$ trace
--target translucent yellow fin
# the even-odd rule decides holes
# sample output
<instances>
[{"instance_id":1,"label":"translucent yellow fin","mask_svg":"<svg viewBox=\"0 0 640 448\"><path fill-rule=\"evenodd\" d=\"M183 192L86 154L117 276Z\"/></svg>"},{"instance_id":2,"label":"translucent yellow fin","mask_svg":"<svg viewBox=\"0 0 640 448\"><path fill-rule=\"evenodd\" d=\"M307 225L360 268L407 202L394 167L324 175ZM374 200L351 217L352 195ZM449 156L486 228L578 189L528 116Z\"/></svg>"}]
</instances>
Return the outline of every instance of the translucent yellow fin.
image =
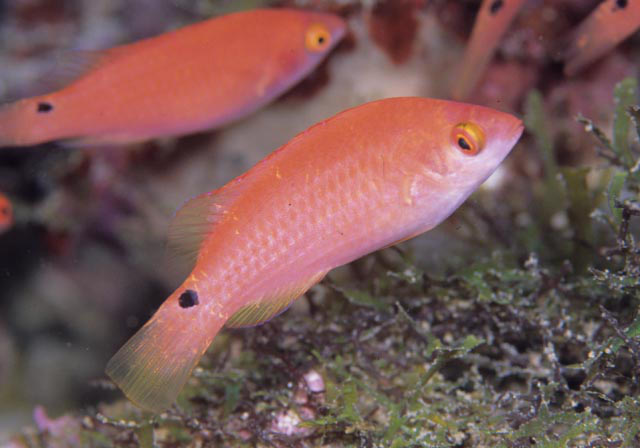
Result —
<instances>
[{"instance_id":1,"label":"translucent yellow fin","mask_svg":"<svg viewBox=\"0 0 640 448\"><path fill-rule=\"evenodd\" d=\"M302 281L279 289L272 294L260 298L244 306L239 310L226 322L226 326L234 328L253 326L261 324L267 321L283 312L290 306L292 302L303 294L312 286L322 280L328 271L322 271Z\"/></svg>"},{"instance_id":2,"label":"translucent yellow fin","mask_svg":"<svg viewBox=\"0 0 640 448\"><path fill-rule=\"evenodd\" d=\"M244 178L238 178L219 190L200 195L186 202L176 213L169 228L167 248L172 262L181 272L191 272L196 262L198 254L203 243L214 230L217 224L223 219L234 200L241 192L245 183Z\"/></svg>"},{"instance_id":3,"label":"translucent yellow fin","mask_svg":"<svg viewBox=\"0 0 640 448\"><path fill-rule=\"evenodd\" d=\"M224 324L224 320L208 312L202 306L194 306L187 309L179 307L176 298L171 296L161 307L147 324L138 331L113 357L107 364L106 373L123 391L127 397L139 407L154 412L162 412L174 402L193 370L219 330Z\"/></svg>"}]
</instances>

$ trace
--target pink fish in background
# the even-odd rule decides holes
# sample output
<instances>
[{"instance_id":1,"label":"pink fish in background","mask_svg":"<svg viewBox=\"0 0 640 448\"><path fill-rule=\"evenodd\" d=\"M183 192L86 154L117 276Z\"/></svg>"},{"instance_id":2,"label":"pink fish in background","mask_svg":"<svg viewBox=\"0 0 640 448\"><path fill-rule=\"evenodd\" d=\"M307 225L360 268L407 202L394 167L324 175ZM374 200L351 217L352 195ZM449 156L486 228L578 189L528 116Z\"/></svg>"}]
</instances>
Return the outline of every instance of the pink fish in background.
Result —
<instances>
[{"instance_id":1,"label":"pink fish in background","mask_svg":"<svg viewBox=\"0 0 640 448\"><path fill-rule=\"evenodd\" d=\"M49 94L17 101L0 107L0 146L17 146L32 145L55 140L65 140L78 145L118 144L184 134L220 127L245 116L271 101L303 78L317 66L345 34L346 24L341 18L333 15L286 9L265 9L236 13L215 18L155 37L104 51L83 55L86 71L65 88Z\"/></svg>"},{"instance_id":2,"label":"pink fish in background","mask_svg":"<svg viewBox=\"0 0 640 448\"><path fill-rule=\"evenodd\" d=\"M459 75L454 82L451 94L454 99L465 100L470 96L477 83L482 76L495 51L498 44L508 29L513 20L527 0L483 0L468 43L465 50L462 62L458 71Z\"/></svg>"},{"instance_id":3,"label":"pink fish in background","mask_svg":"<svg viewBox=\"0 0 640 448\"><path fill-rule=\"evenodd\" d=\"M13 223L13 209L11 201L7 198L4 194L0 193L0 234L4 233L12 227Z\"/></svg>"},{"instance_id":4,"label":"pink fish in background","mask_svg":"<svg viewBox=\"0 0 640 448\"><path fill-rule=\"evenodd\" d=\"M584 20L572 34L571 41L564 55L566 62L564 71L567 76L573 76L593 62L604 55L640 28L640 0L605 0Z\"/></svg>"},{"instance_id":5,"label":"pink fish in background","mask_svg":"<svg viewBox=\"0 0 640 448\"><path fill-rule=\"evenodd\" d=\"M149 322L126 343L109 362L106 372L137 406L157 412L169 407L219 330L224 326L237 327L257 325L284 311L289 305L334 268L372 252L426 232L448 217L498 166L517 142L523 130L522 122L511 115L480 106L423 98L394 98L369 103L341 113L306 130L245 173L218 190L193 198L178 212L170 230L170 246L191 259L193 270L181 286L166 300Z\"/></svg>"}]
</instances>

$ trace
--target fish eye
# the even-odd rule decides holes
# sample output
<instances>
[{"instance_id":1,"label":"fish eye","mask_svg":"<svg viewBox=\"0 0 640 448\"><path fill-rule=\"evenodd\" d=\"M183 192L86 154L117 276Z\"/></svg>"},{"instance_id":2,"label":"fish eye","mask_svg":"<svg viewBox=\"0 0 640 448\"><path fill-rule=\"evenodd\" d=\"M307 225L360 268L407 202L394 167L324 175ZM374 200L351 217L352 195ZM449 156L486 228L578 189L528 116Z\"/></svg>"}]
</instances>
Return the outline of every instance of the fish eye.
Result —
<instances>
[{"instance_id":1,"label":"fish eye","mask_svg":"<svg viewBox=\"0 0 640 448\"><path fill-rule=\"evenodd\" d=\"M474 123L468 122L458 123L452 130L451 137L453 145L465 155L476 155L483 149L485 141L484 132L479 126Z\"/></svg>"},{"instance_id":2,"label":"fish eye","mask_svg":"<svg viewBox=\"0 0 640 448\"><path fill-rule=\"evenodd\" d=\"M331 34L327 27L322 24L312 24L308 29L305 36L305 45L308 50L314 52L318 52L326 50L330 46L331 42Z\"/></svg>"}]
</instances>

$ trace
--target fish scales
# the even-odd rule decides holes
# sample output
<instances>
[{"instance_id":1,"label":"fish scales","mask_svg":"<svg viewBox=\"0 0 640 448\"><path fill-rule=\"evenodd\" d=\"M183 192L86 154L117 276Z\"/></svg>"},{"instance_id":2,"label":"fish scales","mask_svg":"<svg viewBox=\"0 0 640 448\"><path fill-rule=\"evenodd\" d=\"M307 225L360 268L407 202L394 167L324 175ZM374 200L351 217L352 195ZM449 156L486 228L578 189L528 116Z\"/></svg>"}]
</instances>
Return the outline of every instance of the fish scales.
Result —
<instances>
[{"instance_id":1,"label":"fish scales","mask_svg":"<svg viewBox=\"0 0 640 448\"><path fill-rule=\"evenodd\" d=\"M352 257L351 253L360 248L359 235L364 234L371 245L386 243L399 230L388 226L398 208L404 207L395 177L402 176L402 172L388 169L384 178L384 158L375 156L380 147L393 140L393 136L382 139L376 134L357 136L370 151L354 153L341 145L342 135L331 136L324 133L316 140L315 136L289 144L279 153L250 172L256 177L241 199L230 207L229 212L242 218L239 222L228 219L225 223L230 229L219 227L215 231L229 234L229 238L215 238L202 254L203 259L216 252L213 265L203 264L202 269L216 272L219 263L227 259L223 253L229 246L239 254L256 250L251 269L259 277L263 271L274 277L274 268L286 272L302 258L310 268L332 268L322 264L322 260L334 257L334 252L340 252L340 258ZM306 174L317 169L322 173L310 183L305 182ZM374 194L374 183L378 191L385 191L384 195ZM285 262L282 257L286 252L291 254ZM241 235L235 237L232 229ZM395 162L389 157L387 164ZM378 210L373 216L370 210Z\"/></svg>"},{"instance_id":2,"label":"fish scales","mask_svg":"<svg viewBox=\"0 0 640 448\"><path fill-rule=\"evenodd\" d=\"M362 161L341 146L332 146L331 140L317 142L321 150L308 146L308 141L303 145L290 144L286 148L286 160L275 156L251 173L257 177L238 201L230 206L229 213L241 217L240 222L229 219L216 228L216 238L211 240L201 254L204 261L199 268L206 272L222 272L222 281L211 280L214 284L211 289L218 290L217 282L235 287L215 300L237 299L238 289L250 296L255 294L254 290L263 290L268 282L278 283L282 281L278 274L286 275L293 266L298 266L303 276L309 271L331 268L323 261L332 257L334 252L344 253L346 240L351 246L359 244L355 235L366 232L371 239L371 232L382 230L392 212L379 195L372 194L370 177L383 178L379 159L371 157ZM317 167L323 173L308 184L305 180L307 171L314 172ZM342 159L334 164L330 172L322 166L332 159L331 155ZM270 279L262 283L245 277L246 271L251 271L255 277ZM366 210L382 210L374 220L368 219ZM380 182L379 191L385 186Z\"/></svg>"}]
</instances>

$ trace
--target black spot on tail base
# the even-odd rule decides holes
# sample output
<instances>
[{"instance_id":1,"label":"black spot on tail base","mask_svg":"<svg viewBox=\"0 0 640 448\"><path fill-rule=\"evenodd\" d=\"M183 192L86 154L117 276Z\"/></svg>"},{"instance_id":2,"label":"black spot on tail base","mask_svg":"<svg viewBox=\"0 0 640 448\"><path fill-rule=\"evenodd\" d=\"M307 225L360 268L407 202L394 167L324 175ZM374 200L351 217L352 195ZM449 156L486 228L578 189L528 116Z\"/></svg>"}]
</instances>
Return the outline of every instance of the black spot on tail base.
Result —
<instances>
[{"instance_id":1,"label":"black spot on tail base","mask_svg":"<svg viewBox=\"0 0 640 448\"><path fill-rule=\"evenodd\" d=\"M181 308L189 308L199 304L197 292L193 290L185 290L179 298L179 304Z\"/></svg>"},{"instance_id":2,"label":"black spot on tail base","mask_svg":"<svg viewBox=\"0 0 640 448\"><path fill-rule=\"evenodd\" d=\"M496 0L492 2L490 6L490 13L493 15L497 14L502 8L504 5L504 1L502 0Z\"/></svg>"},{"instance_id":3,"label":"black spot on tail base","mask_svg":"<svg viewBox=\"0 0 640 448\"><path fill-rule=\"evenodd\" d=\"M40 113L47 113L52 112L54 108L52 104L47 102L39 102L37 106L37 112Z\"/></svg>"},{"instance_id":4,"label":"black spot on tail base","mask_svg":"<svg viewBox=\"0 0 640 448\"><path fill-rule=\"evenodd\" d=\"M626 8L628 4L628 0L616 0L616 5L618 9L624 9Z\"/></svg>"}]
</instances>

